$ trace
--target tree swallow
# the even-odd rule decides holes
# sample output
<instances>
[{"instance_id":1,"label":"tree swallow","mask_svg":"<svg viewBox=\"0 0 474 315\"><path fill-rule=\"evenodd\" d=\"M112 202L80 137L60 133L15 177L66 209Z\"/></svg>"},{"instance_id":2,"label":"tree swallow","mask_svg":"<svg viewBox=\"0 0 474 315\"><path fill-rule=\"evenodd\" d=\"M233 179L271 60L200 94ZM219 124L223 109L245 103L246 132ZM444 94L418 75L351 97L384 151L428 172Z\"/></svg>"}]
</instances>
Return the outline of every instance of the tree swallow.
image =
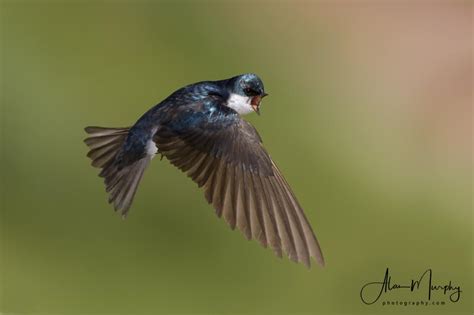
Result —
<instances>
[{"instance_id":1,"label":"tree swallow","mask_svg":"<svg viewBox=\"0 0 474 315\"><path fill-rule=\"evenodd\" d=\"M223 217L232 229L236 227L249 239L256 239L265 247L270 246L280 258L283 250L294 262L301 262L310 268L310 257L314 258L320 265L324 265L323 255L314 233L302 209L290 187L263 146L261 138L254 127L240 116L253 112L259 113L260 102L266 95L262 80L256 74L243 74L225 80L200 82L183 87L149 110L131 127L121 128L86 127L85 131L90 135L84 142L91 148L87 155L92 161L93 166L101 169L99 176L103 177L110 202L125 218L131 205L139 183L148 164L158 153L184 172L204 190L205 198L214 208L218 217Z\"/></svg>"}]
</instances>

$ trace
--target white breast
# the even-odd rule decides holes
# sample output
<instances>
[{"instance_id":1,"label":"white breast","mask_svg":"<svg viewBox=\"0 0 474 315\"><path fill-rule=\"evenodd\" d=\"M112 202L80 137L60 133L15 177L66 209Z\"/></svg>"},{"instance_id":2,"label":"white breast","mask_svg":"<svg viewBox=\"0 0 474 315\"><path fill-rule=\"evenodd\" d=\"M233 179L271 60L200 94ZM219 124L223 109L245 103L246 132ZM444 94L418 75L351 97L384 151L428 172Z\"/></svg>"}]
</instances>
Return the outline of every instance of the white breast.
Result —
<instances>
[{"instance_id":1,"label":"white breast","mask_svg":"<svg viewBox=\"0 0 474 315\"><path fill-rule=\"evenodd\" d=\"M153 141L153 137L155 134L157 130L156 126L155 128L152 129L152 134L151 139L147 142L145 150L146 150L146 154L150 156L150 160L151 158L152 160L158 151L158 149L155 142Z\"/></svg>"},{"instance_id":2,"label":"white breast","mask_svg":"<svg viewBox=\"0 0 474 315\"><path fill-rule=\"evenodd\" d=\"M158 151L158 149L154 141L153 140L149 140L146 145L146 154L150 156L152 159L155 156Z\"/></svg>"},{"instance_id":3,"label":"white breast","mask_svg":"<svg viewBox=\"0 0 474 315\"><path fill-rule=\"evenodd\" d=\"M241 115L244 115L250 113L254 111L251 105L251 99L252 98L232 93L229 98L227 102L227 106L233 109L238 113Z\"/></svg>"}]
</instances>

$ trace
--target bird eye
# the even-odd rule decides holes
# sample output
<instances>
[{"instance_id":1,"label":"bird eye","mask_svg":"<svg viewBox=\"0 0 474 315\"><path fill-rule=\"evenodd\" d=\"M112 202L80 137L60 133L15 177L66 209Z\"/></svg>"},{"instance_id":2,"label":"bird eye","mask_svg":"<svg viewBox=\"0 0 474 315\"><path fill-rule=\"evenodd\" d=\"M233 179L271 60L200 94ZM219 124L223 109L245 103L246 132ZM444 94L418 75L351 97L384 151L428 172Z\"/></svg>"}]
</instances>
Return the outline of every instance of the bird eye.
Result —
<instances>
[{"instance_id":1,"label":"bird eye","mask_svg":"<svg viewBox=\"0 0 474 315\"><path fill-rule=\"evenodd\" d=\"M252 89L250 88L245 88L244 91L246 95L251 96L258 94Z\"/></svg>"}]
</instances>

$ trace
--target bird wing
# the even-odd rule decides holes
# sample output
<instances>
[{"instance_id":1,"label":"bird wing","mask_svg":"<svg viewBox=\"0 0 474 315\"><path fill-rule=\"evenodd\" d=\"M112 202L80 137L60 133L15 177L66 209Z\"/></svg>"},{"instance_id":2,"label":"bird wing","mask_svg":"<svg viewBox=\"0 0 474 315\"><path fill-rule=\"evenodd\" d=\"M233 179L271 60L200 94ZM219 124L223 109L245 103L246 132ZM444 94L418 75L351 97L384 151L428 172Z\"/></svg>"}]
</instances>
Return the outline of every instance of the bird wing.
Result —
<instances>
[{"instance_id":1,"label":"bird wing","mask_svg":"<svg viewBox=\"0 0 474 315\"><path fill-rule=\"evenodd\" d=\"M182 107L166 124L162 125L154 136L154 140L159 150L170 162L188 175L200 187L204 188L206 200L214 207L218 217L223 217L232 229L236 227L249 239L256 239L265 247L270 246L278 256L282 257L282 249L292 261L301 262L310 268L310 256L314 257L320 265L324 265L324 260L319 244L307 219L293 192L281 173L264 148L260 137L255 128L231 109L220 104L214 99L207 99Z\"/></svg>"}]
</instances>

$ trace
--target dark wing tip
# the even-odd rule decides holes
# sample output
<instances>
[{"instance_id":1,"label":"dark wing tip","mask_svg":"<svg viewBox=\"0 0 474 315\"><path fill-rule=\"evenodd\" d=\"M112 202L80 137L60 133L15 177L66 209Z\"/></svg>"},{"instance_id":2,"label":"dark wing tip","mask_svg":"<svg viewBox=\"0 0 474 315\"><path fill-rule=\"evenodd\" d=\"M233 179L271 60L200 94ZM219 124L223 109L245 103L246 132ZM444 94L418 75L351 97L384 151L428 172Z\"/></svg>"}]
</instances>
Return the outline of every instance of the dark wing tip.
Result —
<instances>
[{"instance_id":1,"label":"dark wing tip","mask_svg":"<svg viewBox=\"0 0 474 315\"><path fill-rule=\"evenodd\" d=\"M325 264L325 260L321 251L320 252L320 256L315 257L315 259L317 262L321 267L325 267L326 263Z\"/></svg>"},{"instance_id":2,"label":"dark wing tip","mask_svg":"<svg viewBox=\"0 0 474 315\"><path fill-rule=\"evenodd\" d=\"M96 129L98 127L88 126L84 128L84 131L89 134L93 133Z\"/></svg>"}]
</instances>

